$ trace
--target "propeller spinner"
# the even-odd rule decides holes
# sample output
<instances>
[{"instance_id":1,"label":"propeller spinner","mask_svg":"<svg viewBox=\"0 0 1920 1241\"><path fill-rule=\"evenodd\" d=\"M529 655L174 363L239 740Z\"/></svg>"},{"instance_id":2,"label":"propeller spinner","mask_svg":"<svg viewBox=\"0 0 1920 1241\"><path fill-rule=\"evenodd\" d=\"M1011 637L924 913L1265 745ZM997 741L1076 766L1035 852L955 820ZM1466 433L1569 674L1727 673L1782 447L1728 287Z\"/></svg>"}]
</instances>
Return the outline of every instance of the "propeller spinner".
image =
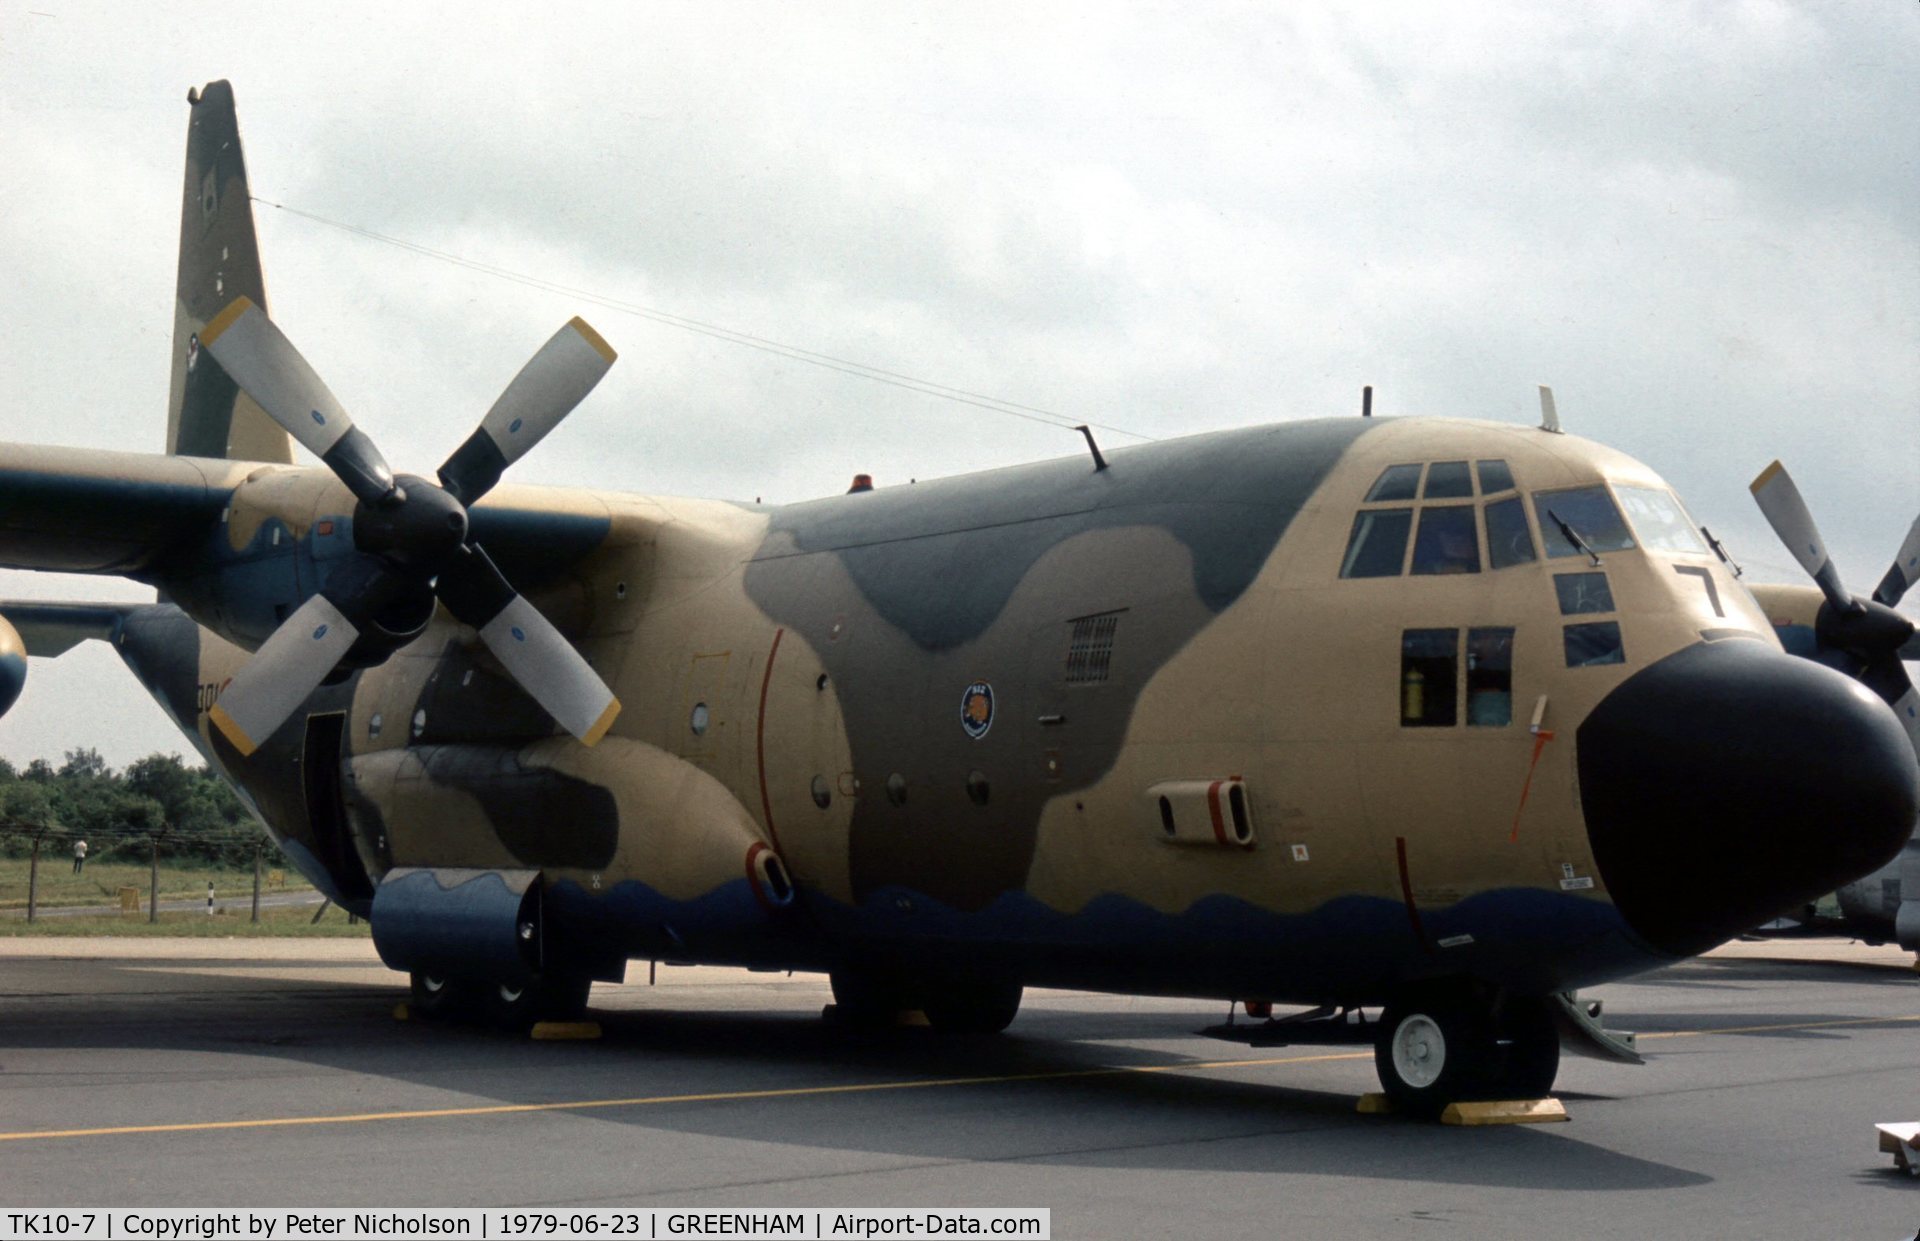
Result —
<instances>
[{"instance_id":1,"label":"propeller spinner","mask_svg":"<svg viewBox=\"0 0 1920 1241\"><path fill-rule=\"evenodd\" d=\"M1910 529L1892 565L1869 601L1853 596L1842 583L1807 506L1786 468L1776 460L1749 486L1757 503L1783 544L1819 586L1826 600L1815 626L1821 643L1849 654L1861 662L1858 679L1889 703L1920 753L1920 697L1901 659L1902 647L1915 637L1915 623L1893 609L1920 574L1920 518Z\"/></svg>"},{"instance_id":2,"label":"propeller spinner","mask_svg":"<svg viewBox=\"0 0 1920 1241\"><path fill-rule=\"evenodd\" d=\"M513 588L469 534L467 507L490 491L505 470L561 422L604 376L617 355L593 329L577 316L561 328L522 368L473 433L439 469L439 485L409 474L396 477L371 439L360 430L291 342L257 305L241 296L210 321L199 342L271 418L330 467L357 499L352 530L359 559L335 574L264 642L209 711L212 721L243 755L253 753L333 671L364 634L394 631L383 619L427 614L434 598L473 629L519 684L567 731L590 747L604 735L621 708L617 698L565 637Z\"/></svg>"}]
</instances>

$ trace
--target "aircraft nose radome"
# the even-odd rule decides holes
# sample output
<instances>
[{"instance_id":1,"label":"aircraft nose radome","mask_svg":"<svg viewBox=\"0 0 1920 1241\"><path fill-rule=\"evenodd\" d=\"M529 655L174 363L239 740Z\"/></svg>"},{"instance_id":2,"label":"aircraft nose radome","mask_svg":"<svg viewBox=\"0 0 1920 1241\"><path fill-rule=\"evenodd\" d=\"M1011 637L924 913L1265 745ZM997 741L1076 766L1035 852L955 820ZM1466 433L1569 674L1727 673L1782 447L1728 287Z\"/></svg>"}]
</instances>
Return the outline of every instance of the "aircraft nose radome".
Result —
<instances>
[{"instance_id":1,"label":"aircraft nose radome","mask_svg":"<svg viewBox=\"0 0 1920 1241\"><path fill-rule=\"evenodd\" d=\"M1756 642L1735 640L1695 645L1643 669L1607 695L1577 730L1580 796L1596 862L1619 913L1650 946L1678 956L1699 953L1890 861L1913 832L1920 803L1920 774L1910 742L1890 709L1857 682L1822 666L1778 653Z\"/></svg>"}]
</instances>

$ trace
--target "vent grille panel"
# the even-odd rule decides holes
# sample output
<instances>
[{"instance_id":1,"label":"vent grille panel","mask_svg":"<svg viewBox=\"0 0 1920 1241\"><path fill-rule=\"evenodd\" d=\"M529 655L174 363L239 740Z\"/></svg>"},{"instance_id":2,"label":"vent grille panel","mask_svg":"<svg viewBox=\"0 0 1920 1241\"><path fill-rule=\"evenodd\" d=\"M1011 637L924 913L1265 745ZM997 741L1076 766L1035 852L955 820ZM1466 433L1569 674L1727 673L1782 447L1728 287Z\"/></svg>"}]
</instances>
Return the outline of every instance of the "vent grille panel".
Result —
<instances>
[{"instance_id":1,"label":"vent grille panel","mask_svg":"<svg viewBox=\"0 0 1920 1241\"><path fill-rule=\"evenodd\" d=\"M1066 659L1065 680L1068 685L1083 685L1105 683L1109 678L1112 653L1121 612L1111 612L1079 618L1071 622L1072 627Z\"/></svg>"}]
</instances>

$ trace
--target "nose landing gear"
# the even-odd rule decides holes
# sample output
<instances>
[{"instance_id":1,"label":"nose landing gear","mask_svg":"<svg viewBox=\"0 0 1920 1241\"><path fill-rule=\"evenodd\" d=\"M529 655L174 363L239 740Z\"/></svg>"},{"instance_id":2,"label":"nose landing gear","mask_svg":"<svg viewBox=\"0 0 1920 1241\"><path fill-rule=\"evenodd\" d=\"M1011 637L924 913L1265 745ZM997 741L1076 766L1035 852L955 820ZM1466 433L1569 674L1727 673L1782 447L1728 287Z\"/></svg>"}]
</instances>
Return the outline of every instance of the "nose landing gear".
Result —
<instances>
[{"instance_id":1,"label":"nose landing gear","mask_svg":"<svg viewBox=\"0 0 1920 1241\"><path fill-rule=\"evenodd\" d=\"M1378 1024L1375 1043L1376 1067L1385 1092L1400 1113L1431 1119L1454 1102L1536 1099L1549 1093L1558 1068L1560 1043L1547 999L1539 997L1484 993L1464 984L1410 990L1386 1008Z\"/></svg>"}]
</instances>

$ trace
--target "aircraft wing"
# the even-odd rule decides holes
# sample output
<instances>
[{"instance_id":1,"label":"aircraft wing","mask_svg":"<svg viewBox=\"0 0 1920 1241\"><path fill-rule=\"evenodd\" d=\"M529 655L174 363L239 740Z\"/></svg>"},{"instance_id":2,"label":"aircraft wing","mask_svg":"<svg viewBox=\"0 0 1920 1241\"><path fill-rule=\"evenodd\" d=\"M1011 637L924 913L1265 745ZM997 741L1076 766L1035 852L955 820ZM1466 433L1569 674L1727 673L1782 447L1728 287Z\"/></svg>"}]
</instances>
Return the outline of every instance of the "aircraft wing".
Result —
<instances>
[{"instance_id":1,"label":"aircraft wing","mask_svg":"<svg viewBox=\"0 0 1920 1241\"><path fill-rule=\"evenodd\" d=\"M135 576L167 552L200 536L219 519L233 489L254 466L243 463L137 453L13 444L0 446L0 567Z\"/></svg>"},{"instance_id":2,"label":"aircraft wing","mask_svg":"<svg viewBox=\"0 0 1920 1241\"><path fill-rule=\"evenodd\" d=\"M258 470L288 472L302 467L105 450L0 443L0 568L127 576L143 581L172 553L191 549L223 518L237 487ZM470 514L474 537L483 541L502 570L531 587L563 570L604 543L613 524L608 505L592 492L508 484L475 506Z\"/></svg>"},{"instance_id":3,"label":"aircraft wing","mask_svg":"<svg viewBox=\"0 0 1920 1241\"><path fill-rule=\"evenodd\" d=\"M36 657L57 657L87 639L112 641L127 612L152 605L132 603L0 601L0 614L19 634L27 654Z\"/></svg>"}]
</instances>

